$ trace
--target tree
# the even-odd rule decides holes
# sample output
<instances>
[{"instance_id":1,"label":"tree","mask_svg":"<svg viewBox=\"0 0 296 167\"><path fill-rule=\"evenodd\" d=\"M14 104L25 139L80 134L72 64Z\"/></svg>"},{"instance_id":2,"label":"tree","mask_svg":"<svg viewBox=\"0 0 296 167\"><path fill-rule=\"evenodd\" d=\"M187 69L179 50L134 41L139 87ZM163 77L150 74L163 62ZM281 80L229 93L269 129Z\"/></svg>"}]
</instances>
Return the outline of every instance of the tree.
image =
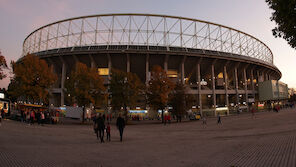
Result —
<instances>
[{"instance_id":1,"label":"tree","mask_svg":"<svg viewBox=\"0 0 296 167\"><path fill-rule=\"evenodd\" d=\"M296 102L296 94L293 94L293 96L292 94L288 100L290 102Z\"/></svg>"},{"instance_id":2,"label":"tree","mask_svg":"<svg viewBox=\"0 0 296 167\"><path fill-rule=\"evenodd\" d=\"M189 94L187 93L189 89L190 89L188 85L183 84L182 82L178 82L175 87L171 94L170 102L173 108L173 114L179 116L181 122L181 116L185 115L187 110L188 110L191 108L194 101L194 96L191 94Z\"/></svg>"},{"instance_id":3,"label":"tree","mask_svg":"<svg viewBox=\"0 0 296 167\"><path fill-rule=\"evenodd\" d=\"M4 68L7 68L7 64L5 58L1 53L1 50L0 52L0 80L1 80L6 77L6 76L3 71Z\"/></svg>"},{"instance_id":4,"label":"tree","mask_svg":"<svg viewBox=\"0 0 296 167\"><path fill-rule=\"evenodd\" d=\"M129 72L128 73L114 69L112 69L112 76L110 82L110 92L112 96L111 103L112 108L116 110L120 110L123 106L125 119L127 122L127 116L128 110L127 112L127 107L135 107L135 106L137 102L143 94L142 90L143 90L144 86L140 79L139 78L136 74Z\"/></svg>"},{"instance_id":5,"label":"tree","mask_svg":"<svg viewBox=\"0 0 296 167\"><path fill-rule=\"evenodd\" d=\"M100 76L95 68L88 68L85 64L78 62L77 64L76 62L75 70L72 71L70 77L66 80L65 84L66 92L67 96L73 97L75 101L79 106L83 106L83 112L82 122L84 122L85 109L84 108L90 104L91 103L97 106L105 104L106 98L106 88L104 87L103 80Z\"/></svg>"},{"instance_id":6,"label":"tree","mask_svg":"<svg viewBox=\"0 0 296 167\"><path fill-rule=\"evenodd\" d=\"M277 37L281 37L285 39L293 48L296 48L296 6L296 1L294 0L266 0L267 3L270 8L274 10L272 14L271 21L275 21L277 25L272 31L274 36Z\"/></svg>"},{"instance_id":7,"label":"tree","mask_svg":"<svg viewBox=\"0 0 296 167\"><path fill-rule=\"evenodd\" d=\"M163 119L163 111L167 105L168 101L168 96L170 92L174 89L175 85L167 76L166 72L159 66L154 66L151 72L151 79L148 86L147 91L148 104L153 108L157 110L161 110L162 112L162 122L164 122Z\"/></svg>"},{"instance_id":8,"label":"tree","mask_svg":"<svg viewBox=\"0 0 296 167\"><path fill-rule=\"evenodd\" d=\"M12 102L16 102L18 98L18 97L22 96L22 92L19 92L18 87L19 83L20 82L15 79L13 77L10 81L10 83L9 83L7 91L8 97Z\"/></svg>"},{"instance_id":9,"label":"tree","mask_svg":"<svg viewBox=\"0 0 296 167\"><path fill-rule=\"evenodd\" d=\"M20 60L16 63L12 61L11 64L13 71L14 76L11 80L9 87L9 94L14 97L18 98L19 97L24 97L26 101L33 102L33 103L38 102L48 103L49 94L49 90L54 83L57 79L57 76L53 72L53 68L48 66L45 60L40 59L34 55L29 54L25 56Z\"/></svg>"}]
</instances>

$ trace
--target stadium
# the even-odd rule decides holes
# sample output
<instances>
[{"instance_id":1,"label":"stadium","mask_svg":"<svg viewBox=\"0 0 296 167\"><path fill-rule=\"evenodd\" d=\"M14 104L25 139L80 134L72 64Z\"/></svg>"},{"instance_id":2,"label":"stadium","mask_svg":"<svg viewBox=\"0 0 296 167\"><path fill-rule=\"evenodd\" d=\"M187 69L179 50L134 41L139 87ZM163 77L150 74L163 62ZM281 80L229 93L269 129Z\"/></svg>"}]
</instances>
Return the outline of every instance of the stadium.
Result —
<instances>
[{"instance_id":1,"label":"stadium","mask_svg":"<svg viewBox=\"0 0 296 167\"><path fill-rule=\"evenodd\" d=\"M168 76L174 80L186 83L191 87L186 93L194 95L195 99L193 108L203 112L219 108L255 105L259 102L259 86L261 82L274 80L278 81L281 77L281 72L273 63L273 55L270 49L261 41L251 35L223 25L195 19L182 17L151 14L107 14L86 16L67 19L52 23L39 28L28 35L23 44L23 56L29 53L37 55L42 59L46 60L48 64L54 66L54 71L58 76L58 80L51 91L52 96L50 103L56 106L61 106L65 105L64 83L74 67L75 62L81 62L98 69L98 73L103 77L106 84L110 78L110 69L114 68L128 72L136 73L146 85L150 78L150 71L154 65L160 65L166 71Z\"/></svg>"}]
</instances>

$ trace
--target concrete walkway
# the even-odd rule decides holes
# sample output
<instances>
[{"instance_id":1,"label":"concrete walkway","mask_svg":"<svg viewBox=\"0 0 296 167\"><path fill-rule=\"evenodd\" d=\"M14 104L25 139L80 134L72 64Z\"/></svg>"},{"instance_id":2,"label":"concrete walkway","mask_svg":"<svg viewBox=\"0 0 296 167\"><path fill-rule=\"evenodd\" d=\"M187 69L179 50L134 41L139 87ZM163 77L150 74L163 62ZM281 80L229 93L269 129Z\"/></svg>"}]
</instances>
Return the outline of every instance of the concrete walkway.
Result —
<instances>
[{"instance_id":1,"label":"concrete walkway","mask_svg":"<svg viewBox=\"0 0 296 167\"><path fill-rule=\"evenodd\" d=\"M119 133L114 125L111 126L111 142L100 143L96 138L91 125L47 125L43 126L31 125L13 121L5 120L0 128L0 166L110 166L118 166L122 167L129 166L203 166L244 166L248 167L253 166L296 166L296 109L281 110L279 113L269 112L265 112L256 114L256 118L252 118L251 114L245 114L237 116L226 117L222 117L222 125L217 125L215 118L208 119L208 126L203 126L201 121L197 121L182 123L176 123L165 126L161 124L143 124L127 126L124 132L124 142L119 142Z\"/></svg>"}]
</instances>

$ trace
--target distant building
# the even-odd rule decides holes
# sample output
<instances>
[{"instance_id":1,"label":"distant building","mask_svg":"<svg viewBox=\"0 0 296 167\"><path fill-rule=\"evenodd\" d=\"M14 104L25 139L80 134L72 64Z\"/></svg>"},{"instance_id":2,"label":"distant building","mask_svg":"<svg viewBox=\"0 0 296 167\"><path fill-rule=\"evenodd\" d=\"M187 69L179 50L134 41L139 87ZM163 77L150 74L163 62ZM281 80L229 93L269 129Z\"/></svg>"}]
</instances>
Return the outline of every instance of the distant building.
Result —
<instances>
[{"instance_id":1,"label":"distant building","mask_svg":"<svg viewBox=\"0 0 296 167\"><path fill-rule=\"evenodd\" d=\"M292 96L296 94L296 89L292 88L288 88L289 96Z\"/></svg>"},{"instance_id":2,"label":"distant building","mask_svg":"<svg viewBox=\"0 0 296 167\"><path fill-rule=\"evenodd\" d=\"M259 85L259 101L272 101L287 100L289 97L288 85L276 80L267 80L269 81L260 82Z\"/></svg>"}]
</instances>

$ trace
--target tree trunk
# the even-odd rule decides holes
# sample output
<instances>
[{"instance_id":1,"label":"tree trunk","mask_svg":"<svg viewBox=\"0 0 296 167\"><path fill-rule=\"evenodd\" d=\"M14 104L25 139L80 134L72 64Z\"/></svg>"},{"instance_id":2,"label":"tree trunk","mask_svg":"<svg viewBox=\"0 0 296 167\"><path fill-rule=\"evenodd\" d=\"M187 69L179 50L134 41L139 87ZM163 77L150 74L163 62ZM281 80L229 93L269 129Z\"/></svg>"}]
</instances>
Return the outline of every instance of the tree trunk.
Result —
<instances>
[{"instance_id":1,"label":"tree trunk","mask_svg":"<svg viewBox=\"0 0 296 167\"><path fill-rule=\"evenodd\" d=\"M164 116L163 109L161 111L161 115L162 123L164 123L164 119L163 121ZM158 111L157 110L157 112L158 112Z\"/></svg>"},{"instance_id":2,"label":"tree trunk","mask_svg":"<svg viewBox=\"0 0 296 167\"><path fill-rule=\"evenodd\" d=\"M125 120L125 124L129 123L128 122L128 113L126 104L124 104L124 112L123 116Z\"/></svg>"},{"instance_id":3,"label":"tree trunk","mask_svg":"<svg viewBox=\"0 0 296 167\"><path fill-rule=\"evenodd\" d=\"M82 124L84 124L85 114L85 107L83 107L82 120Z\"/></svg>"}]
</instances>

